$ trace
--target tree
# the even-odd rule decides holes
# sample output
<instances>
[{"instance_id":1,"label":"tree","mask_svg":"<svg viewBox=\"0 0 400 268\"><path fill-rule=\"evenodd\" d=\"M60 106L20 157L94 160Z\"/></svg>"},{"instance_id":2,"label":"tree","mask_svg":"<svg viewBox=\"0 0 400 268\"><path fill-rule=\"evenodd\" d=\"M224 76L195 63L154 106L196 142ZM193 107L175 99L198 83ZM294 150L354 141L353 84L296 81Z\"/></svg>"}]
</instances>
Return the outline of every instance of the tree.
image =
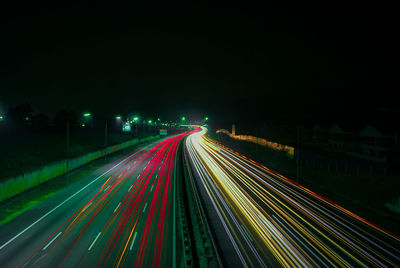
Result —
<instances>
[{"instance_id":1,"label":"tree","mask_svg":"<svg viewBox=\"0 0 400 268\"><path fill-rule=\"evenodd\" d=\"M20 121L24 121L31 120L32 118L32 109L29 103L27 102L24 103L19 105L18 105L15 107L10 107L8 111L8 117L12 119Z\"/></svg>"},{"instance_id":2,"label":"tree","mask_svg":"<svg viewBox=\"0 0 400 268\"><path fill-rule=\"evenodd\" d=\"M42 128L43 128L49 125L49 117L42 113L40 113L32 117L32 123L35 127Z\"/></svg>"}]
</instances>

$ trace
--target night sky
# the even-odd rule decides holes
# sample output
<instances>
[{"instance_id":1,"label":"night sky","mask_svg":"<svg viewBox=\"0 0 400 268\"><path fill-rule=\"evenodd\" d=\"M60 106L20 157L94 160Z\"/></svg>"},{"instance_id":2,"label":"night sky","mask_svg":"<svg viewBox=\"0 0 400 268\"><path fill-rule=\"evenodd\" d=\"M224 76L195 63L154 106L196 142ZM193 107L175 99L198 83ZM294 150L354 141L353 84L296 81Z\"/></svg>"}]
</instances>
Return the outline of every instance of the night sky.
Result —
<instances>
[{"instance_id":1,"label":"night sky","mask_svg":"<svg viewBox=\"0 0 400 268\"><path fill-rule=\"evenodd\" d=\"M358 7L354 9L337 9L326 6L318 10L278 9L260 6L249 9L231 6L220 8L211 7L169 8L146 6L38 6L16 6L2 9L0 19L0 105L6 107L28 101L36 111L54 113L63 108L105 114L138 112L152 116L175 118L182 114L207 115L224 120L243 120L250 118L256 120L298 118L366 117L382 108L396 109L397 101L394 94L399 87L399 10Z\"/></svg>"}]
</instances>

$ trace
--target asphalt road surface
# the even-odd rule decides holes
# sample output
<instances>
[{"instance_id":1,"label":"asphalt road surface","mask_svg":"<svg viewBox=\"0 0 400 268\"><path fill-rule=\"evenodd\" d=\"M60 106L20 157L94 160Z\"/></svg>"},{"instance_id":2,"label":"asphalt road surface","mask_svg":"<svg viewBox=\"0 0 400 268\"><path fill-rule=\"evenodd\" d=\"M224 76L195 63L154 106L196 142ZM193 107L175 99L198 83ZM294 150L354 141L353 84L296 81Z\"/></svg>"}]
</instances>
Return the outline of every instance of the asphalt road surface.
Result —
<instances>
[{"instance_id":1,"label":"asphalt road surface","mask_svg":"<svg viewBox=\"0 0 400 268\"><path fill-rule=\"evenodd\" d=\"M184 133L147 145L87 175L77 183L71 185L0 228L0 267L49 267L62 266L66 267L121 266L163 266L171 267L176 259L175 244L175 211L173 195L174 185L173 166L178 143L187 133Z\"/></svg>"},{"instance_id":2,"label":"asphalt road surface","mask_svg":"<svg viewBox=\"0 0 400 268\"><path fill-rule=\"evenodd\" d=\"M222 259L227 267L260 267L264 266L331 267L343 266L350 267L400 267L400 242L398 238L341 207L259 164L221 145L205 136L206 128L186 138L186 149L197 187L203 202Z\"/></svg>"},{"instance_id":3,"label":"asphalt road surface","mask_svg":"<svg viewBox=\"0 0 400 268\"><path fill-rule=\"evenodd\" d=\"M400 267L400 239L369 222L294 182L206 137L206 129L184 133L146 145L91 172L33 208L0 227L0 267L115 267L124 266L147 267L175 267L180 265L176 242L177 237L176 218L176 179L174 169L179 142L186 138L184 149L185 160L192 173L190 178L196 187L219 258L226 267L254 267L277 266L306 267L335 267L339 266L356 267Z\"/></svg>"}]
</instances>

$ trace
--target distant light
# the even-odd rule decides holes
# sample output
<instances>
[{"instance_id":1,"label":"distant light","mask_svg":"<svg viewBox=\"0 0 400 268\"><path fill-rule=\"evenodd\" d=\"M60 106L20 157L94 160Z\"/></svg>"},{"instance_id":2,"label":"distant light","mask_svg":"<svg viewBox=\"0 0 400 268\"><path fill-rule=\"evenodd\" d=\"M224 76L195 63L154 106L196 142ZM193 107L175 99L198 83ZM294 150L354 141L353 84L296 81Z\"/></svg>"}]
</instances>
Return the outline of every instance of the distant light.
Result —
<instances>
[{"instance_id":1,"label":"distant light","mask_svg":"<svg viewBox=\"0 0 400 268\"><path fill-rule=\"evenodd\" d=\"M152 120L148 120L148 123L151 124L152 122Z\"/></svg>"},{"instance_id":2,"label":"distant light","mask_svg":"<svg viewBox=\"0 0 400 268\"><path fill-rule=\"evenodd\" d=\"M122 127L122 131L125 132L129 132L131 131L131 127L129 121L128 121L124 123L123 123Z\"/></svg>"},{"instance_id":3,"label":"distant light","mask_svg":"<svg viewBox=\"0 0 400 268\"><path fill-rule=\"evenodd\" d=\"M83 113L84 117L90 117L92 115L89 113L84 113L84 115Z\"/></svg>"},{"instance_id":4,"label":"distant light","mask_svg":"<svg viewBox=\"0 0 400 268\"><path fill-rule=\"evenodd\" d=\"M157 121L160 121L160 118L157 118Z\"/></svg>"},{"instance_id":5,"label":"distant light","mask_svg":"<svg viewBox=\"0 0 400 268\"><path fill-rule=\"evenodd\" d=\"M138 117L134 117L133 119L134 121L138 121L139 118Z\"/></svg>"},{"instance_id":6,"label":"distant light","mask_svg":"<svg viewBox=\"0 0 400 268\"><path fill-rule=\"evenodd\" d=\"M133 122L133 120L128 121L130 122L131 125Z\"/></svg>"},{"instance_id":7,"label":"distant light","mask_svg":"<svg viewBox=\"0 0 400 268\"><path fill-rule=\"evenodd\" d=\"M122 119L121 118L121 116L116 116L115 118L118 120Z\"/></svg>"},{"instance_id":8,"label":"distant light","mask_svg":"<svg viewBox=\"0 0 400 268\"><path fill-rule=\"evenodd\" d=\"M83 127L87 126L83 123L83 124L80 125Z\"/></svg>"},{"instance_id":9,"label":"distant light","mask_svg":"<svg viewBox=\"0 0 400 268\"><path fill-rule=\"evenodd\" d=\"M25 117L25 120L28 121L29 119L29 117Z\"/></svg>"},{"instance_id":10,"label":"distant light","mask_svg":"<svg viewBox=\"0 0 400 268\"><path fill-rule=\"evenodd\" d=\"M4 120L4 119L3 115L0 115L0 120Z\"/></svg>"},{"instance_id":11,"label":"distant light","mask_svg":"<svg viewBox=\"0 0 400 268\"><path fill-rule=\"evenodd\" d=\"M181 120L184 121L186 120L186 117L182 117Z\"/></svg>"},{"instance_id":12,"label":"distant light","mask_svg":"<svg viewBox=\"0 0 400 268\"><path fill-rule=\"evenodd\" d=\"M205 117L205 119L207 122L209 118L207 117Z\"/></svg>"}]
</instances>

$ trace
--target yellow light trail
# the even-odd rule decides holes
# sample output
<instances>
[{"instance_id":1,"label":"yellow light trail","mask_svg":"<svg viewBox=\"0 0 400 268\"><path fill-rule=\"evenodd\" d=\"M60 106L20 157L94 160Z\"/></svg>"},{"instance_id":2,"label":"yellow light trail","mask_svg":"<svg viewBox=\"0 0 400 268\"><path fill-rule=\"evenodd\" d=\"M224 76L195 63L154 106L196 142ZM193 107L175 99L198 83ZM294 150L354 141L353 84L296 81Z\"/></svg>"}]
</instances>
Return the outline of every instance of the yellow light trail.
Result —
<instances>
[{"instance_id":1,"label":"yellow light trail","mask_svg":"<svg viewBox=\"0 0 400 268\"><path fill-rule=\"evenodd\" d=\"M396 237L387 233L356 215L246 157L239 154L205 136L207 129L203 127L202 131L191 135L186 141L186 149L195 172L206 193L221 217L219 218L229 236L233 238L231 242L244 266L256 263L260 265L272 261L266 257L270 253L280 265L294 267L329 266L342 266L346 267L359 266L396 266L400 264L400 240Z\"/></svg>"}]
</instances>

